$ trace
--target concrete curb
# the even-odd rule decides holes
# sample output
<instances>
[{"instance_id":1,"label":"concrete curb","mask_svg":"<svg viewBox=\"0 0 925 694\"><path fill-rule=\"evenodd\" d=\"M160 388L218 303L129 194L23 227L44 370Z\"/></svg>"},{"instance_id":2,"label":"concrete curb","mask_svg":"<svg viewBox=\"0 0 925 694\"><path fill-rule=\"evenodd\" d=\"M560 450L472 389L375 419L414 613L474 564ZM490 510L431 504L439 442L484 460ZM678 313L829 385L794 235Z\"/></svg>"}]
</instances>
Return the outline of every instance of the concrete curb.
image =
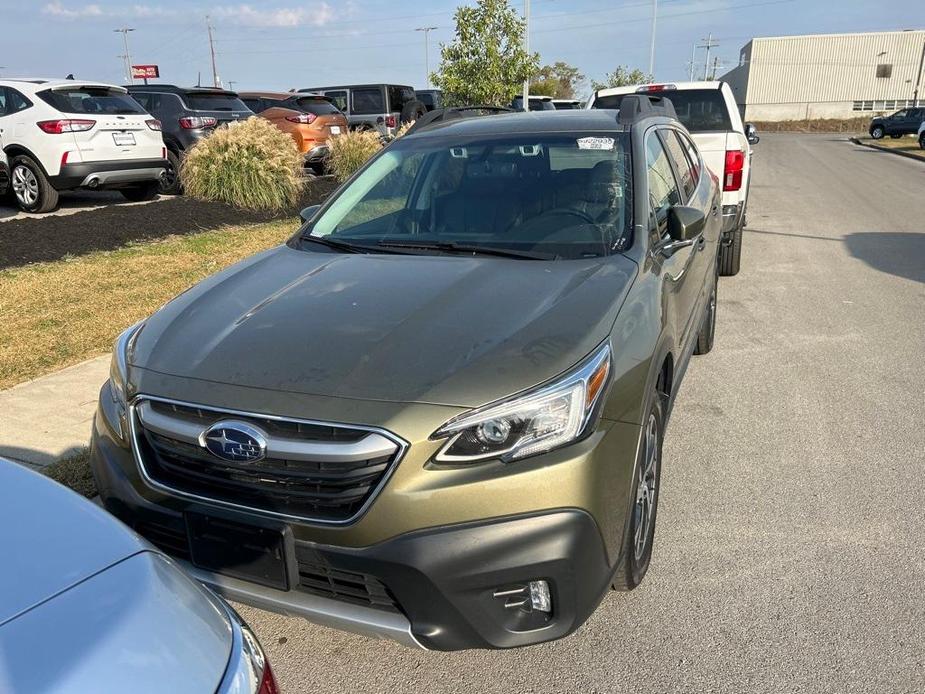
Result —
<instances>
[{"instance_id":1,"label":"concrete curb","mask_svg":"<svg viewBox=\"0 0 925 694\"><path fill-rule=\"evenodd\" d=\"M858 137L851 137L850 141L855 144L884 152L890 153L910 159L925 163L925 157L914 154L885 147L871 143L863 142Z\"/></svg>"}]
</instances>

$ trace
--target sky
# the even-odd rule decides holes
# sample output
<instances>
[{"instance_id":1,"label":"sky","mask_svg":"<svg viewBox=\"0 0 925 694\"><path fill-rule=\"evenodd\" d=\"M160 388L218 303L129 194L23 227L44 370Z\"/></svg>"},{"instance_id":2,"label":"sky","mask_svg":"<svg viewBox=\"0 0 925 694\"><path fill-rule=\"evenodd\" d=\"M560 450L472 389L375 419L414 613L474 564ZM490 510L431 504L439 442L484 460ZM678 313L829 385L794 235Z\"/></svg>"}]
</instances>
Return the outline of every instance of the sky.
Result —
<instances>
[{"instance_id":1,"label":"sky","mask_svg":"<svg viewBox=\"0 0 925 694\"><path fill-rule=\"evenodd\" d=\"M122 35L114 29L130 26L129 51L134 64L159 64L162 81L185 85L212 83L206 16L212 25L219 78L234 89L288 89L341 83L388 82L425 87L425 44L432 71L439 62L440 44L453 39L455 6L475 0L343 0L251 0L243 4L227 0L139 0L127 3L107 0L39 0L31 2L0 0L0 76L57 77L72 73L78 78L125 84ZM693 48L698 77L703 71L705 50L693 47L711 35L718 44L710 56L720 58L720 74L736 64L740 48L753 36L893 30L925 27L924 0L892 0L886 13L883 4L866 0L658 0L655 69L656 80L686 80ZM619 65L648 69L653 8L653 0L531 0L530 48L539 52L543 64L562 60L577 67L590 79L599 79ZM522 13L524 0L514 0L511 5ZM422 27L432 27L427 44Z\"/></svg>"}]
</instances>

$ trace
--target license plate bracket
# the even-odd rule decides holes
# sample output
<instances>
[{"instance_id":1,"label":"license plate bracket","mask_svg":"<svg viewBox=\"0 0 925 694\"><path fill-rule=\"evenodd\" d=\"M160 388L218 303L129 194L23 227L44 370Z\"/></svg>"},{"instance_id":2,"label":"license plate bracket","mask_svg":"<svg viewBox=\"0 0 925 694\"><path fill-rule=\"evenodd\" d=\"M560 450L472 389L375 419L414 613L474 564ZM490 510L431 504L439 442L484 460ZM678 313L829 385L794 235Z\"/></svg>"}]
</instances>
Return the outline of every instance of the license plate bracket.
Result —
<instances>
[{"instance_id":1,"label":"license plate bracket","mask_svg":"<svg viewBox=\"0 0 925 694\"><path fill-rule=\"evenodd\" d=\"M115 146L132 146L136 145L134 133L128 132L114 132L112 135Z\"/></svg>"},{"instance_id":2,"label":"license plate bracket","mask_svg":"<svg viewBox=\"0 0 925 694\"><path fill-rule=\"evenodd\" d=\"M198 568L282 590L289 590L285 536L279 529L242 524L221 518L194 513L185 513L192 563Z\"/></svg>"}]
</instances>

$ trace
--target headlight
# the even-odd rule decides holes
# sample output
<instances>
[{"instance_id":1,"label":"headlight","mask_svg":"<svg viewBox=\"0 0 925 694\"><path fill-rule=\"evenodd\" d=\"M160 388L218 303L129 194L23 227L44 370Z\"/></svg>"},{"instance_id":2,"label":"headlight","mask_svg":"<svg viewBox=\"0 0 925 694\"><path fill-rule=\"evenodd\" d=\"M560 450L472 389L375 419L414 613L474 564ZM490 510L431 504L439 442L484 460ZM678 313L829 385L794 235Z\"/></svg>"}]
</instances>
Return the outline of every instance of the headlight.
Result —
<instances>
[{"instance_id":1,"label":"headlight","mask_svg":"<svg viewBox=\"0 0 925 694\"><path fill-rule=\"evenodd\" d=\"M128 378L128 360L129 350L133 347L134 340L144 323L140 322L125 330L117 339L114 344L110 368L110 374L111 390L115 401L123 406L127 406L127 397L126 386Z\"/></svg>"},{"instance_id":2,"label":"headlight","mask_svg":"<svg viewBox=\"0 0 925 694\"><path fill-rule=\"evenodd\" d=\"M468 463L491 458L499 458L505 461L513 460L548 451L576 440L586 431L597 404L605 389L610 370L611 356L609 345L604 344L576 369L553 382L539 388L461 415L449 421L432 435L432 439L450 438L434 459L438 462L453 464Z\"/></svg>"}]
</instances>

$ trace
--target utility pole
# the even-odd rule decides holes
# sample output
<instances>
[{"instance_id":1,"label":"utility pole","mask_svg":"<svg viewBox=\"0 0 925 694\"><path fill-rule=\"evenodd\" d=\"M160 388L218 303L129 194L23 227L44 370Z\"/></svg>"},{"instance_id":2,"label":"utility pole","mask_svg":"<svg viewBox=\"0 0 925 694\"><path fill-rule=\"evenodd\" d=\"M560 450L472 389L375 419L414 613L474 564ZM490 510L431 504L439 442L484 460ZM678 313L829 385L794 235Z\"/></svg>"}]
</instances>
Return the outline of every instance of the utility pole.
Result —
<instances>
[{"instance_id":1,"label":"utility pole","mask_svg":"<svg viewBox=\"0 0 925 694\"><path fill-rule=\"evenodd\" d=\"M530 49L529 37L530 31L530 0L524 0L524 16L525 20L524 37L524 50L527 55L529 55ZM529 77L524 81L523 88L523 107L524 111L529 111Z\"/></svg>"},{"instance_id":2,"label":"utility pole","mask_svg":"<svg viewBox=\"0 0 925 694\"><path fill-rule=\"evenodd\" d=\"M131 85L134 83L131 68L131 60L127 37L127 33L134 31L134 28L122 27L123 28L113 29L114 33L121 33L123 37L124 53L121 57L124 61L125 71L126 77Z\"/></svg>"},{"instance_id":3,"label":"utility pole","mask_svg":"<svg viewBox=\"0 0 925 694\"><path fill-rule=\"evenodd\" d=\"M713 61L713 65L710 79L715 81L717 72L719 65L719 57L715 56Z\"/></svg>"},{"instance_id":4,"label":"utility pole","mask_svg":"<svg viewBox=\"0 0 925 694\"><path fill-rule=\"evenodd\" d=\"M719 45L719 42L712 39L712 33L710 33L707 39L703 39L704 43L699 46L706 49L705 50L704 77L705 82L707 79L709 68L709 61L711 49Z\"/></svg>"},{"instance_id":5,"label":"utility pole","mask_svg":"<svg viewBox=\"0 0 925 694\"><path fill-rule=\"evenodd\" d=\"M438 28L435 26L430 26L428 27L423 27L415 29L415 31L424 33L425 41L425 88L430 88L429 55L429 32Z\"/></svg>"},{"instance_id":6,"label":"utility pole","mask_svg":"<svg viewBox=\"0 0 925 694\"><path fill-rule=\"evenodd\" d=\"M655 60L656 38L657 13L658 5L658 0L653 0L652 17L651 31L650 50L649 69L648 71L650 78L654 80Z\"/></svg>"},{"instance_id":7,"label":"utility pole","mask_svg":"<svg viewBox=\"0 0 925 694\"><path fill-rule=\"evenodd\" d=\"M918 101L919 91L921 84L923 69L925 66L925 42L924 40L918 70L916 77L913 100L913 107L918 106Z\"/></svg>"},{"instance_id":8,"label":"utility pole","mask_svg":"<svg viewBox=\"0 0 925 694\"><path fill-rule=\"evenodd\" d=\"M209 45L210 49L213 79L213 87L221 87L221 83L217 71L212 30L212 26L208 14L206 17Z\"/></svg>"},{"instance_id":9,"label":"utility pole","mask_svg":"<svg viewBox=\"0 0 925 694\"><path fill-rule=\"evenodd\" d=\"M697 47L695 42L692 46L691 60L688 62L689 72L689 81L693 82L694 78L695 61L696 49Z\"/></svg>"},{"instance_id":10,"label":"utility pole","mask_svg":"<svg viewBox=\"0 0 925 694\"><path fill-rule=\"evenodd\" d=\"M229 80L228 83L228 89L233 91L233 85L237 82Z\"/></svg>"}]
</instances>

